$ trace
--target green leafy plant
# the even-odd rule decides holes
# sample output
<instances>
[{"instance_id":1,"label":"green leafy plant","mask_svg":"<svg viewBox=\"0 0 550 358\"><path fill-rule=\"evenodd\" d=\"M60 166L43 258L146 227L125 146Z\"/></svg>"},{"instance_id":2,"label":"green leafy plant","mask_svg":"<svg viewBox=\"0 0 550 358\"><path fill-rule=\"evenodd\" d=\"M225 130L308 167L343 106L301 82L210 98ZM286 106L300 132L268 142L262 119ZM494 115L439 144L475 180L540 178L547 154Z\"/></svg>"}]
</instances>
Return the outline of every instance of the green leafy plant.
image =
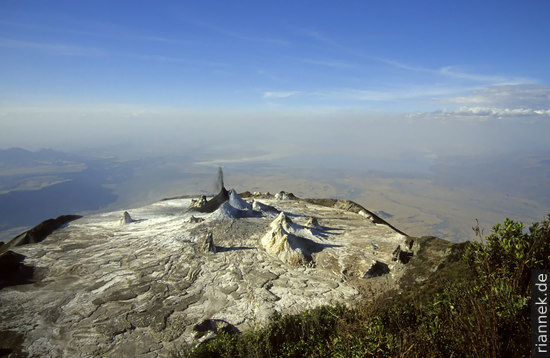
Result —
<instances>
[{"instance_id":1,"label":"green leafy plant","mask_svg":"<svg viewBox=\"0 0 550 358\"><path fill-rule=\"evenodd\" d=\"M530 269L550 267L550 216L541 223L534 223L527 232L522 224L509 219L494 226L491 234L484 239L478 222L474 230L482 240L464 245L456 244L444 264L424 282L407 285L403 293L389 292L373 301L366 301L351 309L342 306L320 307L295 315L275 315L269 324L263 328L236 335L220 332L215 338L184 354L194 357L402 357L492 357L529 355L529 291Z\"/></svg>"}]
</instances>

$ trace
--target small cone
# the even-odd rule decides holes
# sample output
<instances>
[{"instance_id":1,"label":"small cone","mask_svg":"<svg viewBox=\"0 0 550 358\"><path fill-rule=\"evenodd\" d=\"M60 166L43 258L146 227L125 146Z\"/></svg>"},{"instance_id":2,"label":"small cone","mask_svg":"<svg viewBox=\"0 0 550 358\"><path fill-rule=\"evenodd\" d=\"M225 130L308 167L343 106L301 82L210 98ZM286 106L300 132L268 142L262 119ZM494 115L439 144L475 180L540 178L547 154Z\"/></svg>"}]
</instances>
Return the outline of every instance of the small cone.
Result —
<instances>
[{"instance_id":1,"label":"small cone","mask_svg":"<svg viewBox=\"0 0 550 358\"><path fill-rule=\"evenodd\" d=\"M202 247L203 252L209 252L216 253L216 247L214 244L212 233L208 232L205 237Z\"/></svg>"},{"instance_id":2,"label":"small cone","mask_svg":"<svg viewBox=\"0 0 550 358\"><path fill-rule=\"evenodd\" d=\"M127 211L125 211L119 221L121 225L129 224L130 223L134 222L130 215Z\"/></svg>"}]
</instances>

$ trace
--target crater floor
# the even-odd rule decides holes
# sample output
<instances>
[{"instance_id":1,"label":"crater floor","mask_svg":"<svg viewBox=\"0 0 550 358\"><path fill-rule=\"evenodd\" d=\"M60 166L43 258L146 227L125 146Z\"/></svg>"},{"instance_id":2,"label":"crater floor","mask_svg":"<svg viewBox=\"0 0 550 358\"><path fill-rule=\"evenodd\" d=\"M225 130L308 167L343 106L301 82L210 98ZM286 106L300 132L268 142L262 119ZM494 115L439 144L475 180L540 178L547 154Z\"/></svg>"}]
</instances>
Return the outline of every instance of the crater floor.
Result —
<instances>
[{"instance_id":1,"label":"crater floor","mask_svg":"<svg viewBox=\"0 0 550 358\"><path fill-rule=\"evenodd\" d=\"M233 330L245 330L265 324L273 313L295 313L320 305L340 303L351 304L383 289L381 278L388 288L404 271L404 266L396 256L396 249L407 250L407 237L386 225L375 223L366 212L356 213L333 207L318 205L302 200L278 200L274 198L257 198L255 206L244 209L223 207L210 214L188 211L192 199L171 199L128 211L132 219L121 224L121 211L83 217L56 231L40 243L16 247L11 250L26 256L25 264L35 267L35 280L30 284L7 287L0 291L0 331L10 331L24 336L24 349L32 357L155 357L168 355L183 343L194 344L212 335L205 327L223 324ZM281 212L290 219L284 231L308 243L308 263L293 265L266 251L261 242ZM203 244L207 233L211 233L216 252L204 251ZM371 270L381 265L388 269L380 278ZM312 227L310 217L316 218L318 225Z\"/></svg>"}]
</instances>

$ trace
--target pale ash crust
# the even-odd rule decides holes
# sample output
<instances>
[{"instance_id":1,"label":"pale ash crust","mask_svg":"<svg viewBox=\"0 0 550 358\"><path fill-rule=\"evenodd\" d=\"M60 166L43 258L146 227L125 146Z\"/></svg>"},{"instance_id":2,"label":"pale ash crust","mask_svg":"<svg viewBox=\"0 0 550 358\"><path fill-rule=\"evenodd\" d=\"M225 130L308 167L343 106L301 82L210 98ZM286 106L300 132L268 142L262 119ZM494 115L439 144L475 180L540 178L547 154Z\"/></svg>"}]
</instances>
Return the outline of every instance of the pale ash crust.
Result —
<instances>
[{"instance_id":1,"label":"pale ash crust","mask_svg":"<svg viewBox=\"0 0 550 358\"><path fill-rule=\"evenodd\" d=\"M118 357L125 355L140 357L166 356L183 344L197 344L212 336L210 326L234 332L261 326L275 313L295 313L321 305L341 303L351 305L358 299L365 299L398 287L409 267L416 265L415 256L421 241L415 241L378 220L372 213L354 203L329 199L322 200L293 198L289 196L238 196L230 191L233 199L225 202L212 213L189 211L191 198L165 200L145 207L126 210L133 221L120 225L121 211L83 217L54 232L42 242L18 247L14 249L36 273L33 283L0 289L0 333L18 337L16 346L0 348L20 350L31 356L53 356L57 357L88 356ZM262 239L272 232L287 239L286 255L262 246ZM296 249L300 249L304 259L291 259Z\"/></svg>"}]
</instances>

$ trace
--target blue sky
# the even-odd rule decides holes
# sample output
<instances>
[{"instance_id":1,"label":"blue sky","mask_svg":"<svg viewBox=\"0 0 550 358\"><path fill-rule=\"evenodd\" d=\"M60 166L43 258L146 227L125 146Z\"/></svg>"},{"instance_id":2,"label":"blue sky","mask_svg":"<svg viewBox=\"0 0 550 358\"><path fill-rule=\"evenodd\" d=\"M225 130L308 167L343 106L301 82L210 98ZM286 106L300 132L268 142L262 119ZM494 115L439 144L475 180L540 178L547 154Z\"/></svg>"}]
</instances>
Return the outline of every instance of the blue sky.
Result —
<instances>
[{"instance_id":1,"label":"blue sky","mask_svg":"<svg viewBox=\"0 0 550 358\"><path fill-rule=\"evenodd\" d=\"M345 122L362 130L372 125L368 120L392 121L391 129L399 128L401 123L418 121L423 133L433 128L429 121L515 121L550 122L550 28L547 18L550 13L550 2L546 1L161 1L28 1L0 0L0 104L1 146L57 146L71 138L73 147L85 142L114 142L124 133L128 142L136 142L148 137L175 139L170 130L158 131L159 125L188 131L188 140L206 128L221 124L247 127L246 135L255 136L267 129L277 130L276 121L300 127L298 132L306 136L312 120L319 124L318 135L325 139L340 132L341 139L354 134L354 130L340 130L337 123ZM454 127L447 130L448 140L458 142ZM51 143L43 139L44 130L63 134L49 136ZM526 141L531 133L525 128ZM541 131L540 122L534 131ZM283 140L272 134L271 139Z\"/></svg>"}]
</instances>

